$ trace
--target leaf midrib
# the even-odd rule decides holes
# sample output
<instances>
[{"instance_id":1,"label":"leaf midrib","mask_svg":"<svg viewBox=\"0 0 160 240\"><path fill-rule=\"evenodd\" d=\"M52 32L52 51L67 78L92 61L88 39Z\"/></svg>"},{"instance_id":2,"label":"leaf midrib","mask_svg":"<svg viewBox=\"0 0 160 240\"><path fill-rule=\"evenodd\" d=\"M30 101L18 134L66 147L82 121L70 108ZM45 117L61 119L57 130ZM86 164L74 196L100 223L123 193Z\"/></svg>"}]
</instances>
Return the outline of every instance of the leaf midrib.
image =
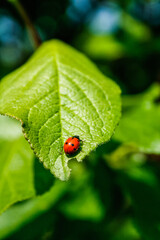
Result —
<instances>
[{"instance_id":1,"label":"leaf midrib","mask_svg":"<svg viewBox=\"0 0 160 240\"><path fill-rule=\"evenodd\" d=\"M57 73L57 86L58 90L57 93L58 91L59 105L59 114L60 124L61 134L60 132L61 138L60 136L61 140L63 146L63 141L62 137L63 135L62 128L61 113L61 104L60 89L60 82L59 84L60 80L59 70L58 63L58 54L57 56L56 52L57 51L53 52L54 56L53 60L55 60L55 62ZM66 174L66 172L64 164L64 152L62 152L61 157L63 169L65 177L67 177ZM56 50L58 51L57 47Z\"/></svg>"}]
</instances>

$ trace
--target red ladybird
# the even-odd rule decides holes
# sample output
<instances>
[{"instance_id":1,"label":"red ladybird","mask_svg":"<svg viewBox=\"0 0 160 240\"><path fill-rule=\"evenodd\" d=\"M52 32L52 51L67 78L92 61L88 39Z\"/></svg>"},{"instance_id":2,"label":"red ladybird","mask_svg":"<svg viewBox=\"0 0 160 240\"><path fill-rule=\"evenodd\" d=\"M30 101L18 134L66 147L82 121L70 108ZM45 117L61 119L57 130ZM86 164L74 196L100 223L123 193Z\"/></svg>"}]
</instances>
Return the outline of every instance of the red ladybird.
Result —
<instances>
[{"instance_id":1,"label":"red ladybird","mask_svg":"<svg viewBox=\"0 0 160 240\"><path fill-rule=\"evenodd\" d=\"M81 141L79 137L80 136L74 136L69 138L65 141L64 146L64 151L66 154L71 155L73 154L79 149L80 145L80 141Z\"/></svg>"}]
</instances>

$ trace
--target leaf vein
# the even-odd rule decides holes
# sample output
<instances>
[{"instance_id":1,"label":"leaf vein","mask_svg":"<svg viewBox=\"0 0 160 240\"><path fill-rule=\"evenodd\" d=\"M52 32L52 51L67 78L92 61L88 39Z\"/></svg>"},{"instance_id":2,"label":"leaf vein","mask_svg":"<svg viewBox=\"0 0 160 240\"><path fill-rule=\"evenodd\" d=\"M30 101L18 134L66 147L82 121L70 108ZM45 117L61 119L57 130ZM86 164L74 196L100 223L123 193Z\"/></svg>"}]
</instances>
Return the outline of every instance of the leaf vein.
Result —
<instances>
[{"instance_id":1,"label":"leaf vein","mask_svg":"<svg viewBox=\"0 0 160 240\"><path fill-rule=\"evenodd\" d=\"M57 55L55 52L54 56L55 54L55 62L57 70L57 77L58 81L56 82L58 82L57 87L58 85L58 92L59 104L60 102L59 106L60 112L59 110L60 114L60 118L61 132L61 143L62 141L62 129L61 114L61 107L60 92L60 83L59 85L60 78L59 71L58 62ZM65 176L66 174L66 170L64 164L64 157L62 153L62 158L61 156L63 169Z\"/></svg>"},{"instance_id":2,"label":"leaf vein","mask_svg":"<svg viewBox=\"0 0 160 240\"><path fill-rule=\"evenodd\" d=\"M76 87L77 88L81 91L84 96L89 102L90 104L94 109L96 113L102 124L103 127L104 125L104 124L103 120L97 110L97 109L93 104L90 98L84 93L83 89L80 88L75 81L72 81L74 80L69 77L63 72L61 73L66 77L70 79L70 80ZM103 134L101 128L100 129L102 136Z\"/></svg>"},{"instance_id":3,"label":"leaf vein","mask_svg":"<svg viewBox=\"0 0 160 240\"><path fill-rule=\"evenodd\" d=\"M111 108L107 111L110 112L111 115L112 113L111 114L112 107L111 103L108 97L108 95L106 95L106 94L102 88L98 85L96 81L89 76L85 74L85 75L77 69L74 68L74 69L69 66L69 65L61 63L63 65L71 69L73 69L71 70L77 73L83 77L83 78L87 78L91 82L97 86L97 87L102 93L105 98L107 103L108 103L110 107ZM65 72L64 74L66 75Z\"/></svg>"},{"instance_id":4,"label":"leaf vein","mask_svg":"<svg viewBox=\"0 0 160 240\"><path fill-rule=\"evenodd\" d=\"M91 132L90 127L86 121L83 121L85 120L81 118L83 117L81 117L75 113L72 109L66 106L62 106L64 107L69 111L76 116L78 116L79 119L86 125L90 136L93 141L93 138Z\"/></svg>"}]
</instances>

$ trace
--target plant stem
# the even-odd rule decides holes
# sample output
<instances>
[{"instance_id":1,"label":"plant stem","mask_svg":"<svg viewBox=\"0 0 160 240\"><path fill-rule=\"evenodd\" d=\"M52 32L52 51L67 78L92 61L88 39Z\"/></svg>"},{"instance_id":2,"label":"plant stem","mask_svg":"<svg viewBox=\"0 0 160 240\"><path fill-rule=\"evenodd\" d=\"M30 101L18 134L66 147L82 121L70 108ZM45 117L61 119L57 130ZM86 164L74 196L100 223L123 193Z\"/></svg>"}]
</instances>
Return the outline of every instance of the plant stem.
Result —
<instances>
[{"instance_id":1,"label":"plant stem","mask_svg":"<svg viewBox=\"0 0 160 240\"><path fill-rule=\"evenodd\" d=\"M35 28L26 12L24 8L19 1L20 0L6 0L9 2L13 4L17 10L24 21L26 25L27 30L29 35L29 37L32 43L33 46L34 44L34 48L38 48L40 46L41 42L41 40L38 33Z\"/></svg>"}]
</instances>

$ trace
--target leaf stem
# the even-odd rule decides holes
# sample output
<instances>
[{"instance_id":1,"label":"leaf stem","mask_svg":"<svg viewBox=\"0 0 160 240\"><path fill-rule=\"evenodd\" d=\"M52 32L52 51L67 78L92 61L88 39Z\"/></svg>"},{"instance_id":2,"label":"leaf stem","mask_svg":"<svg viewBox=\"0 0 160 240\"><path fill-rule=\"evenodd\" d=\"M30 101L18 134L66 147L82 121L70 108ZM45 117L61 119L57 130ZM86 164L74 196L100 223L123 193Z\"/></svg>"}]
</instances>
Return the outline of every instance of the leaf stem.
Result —
<instances>
[{"instance_id":1,"label":"leaf stem","mask_svg":"<svg viewBox=\"0 0 160 240\"><path fill-rule=\"evenodd\" d=\"M25 22L29 37L35 49L39 47L41 43L41 40L37 31L31 21L29 17L24 8L19 1L20 0L6 0L9 2L14 5L14 6L17 10L24 21Z\"/></svg>"}]
</instances>

